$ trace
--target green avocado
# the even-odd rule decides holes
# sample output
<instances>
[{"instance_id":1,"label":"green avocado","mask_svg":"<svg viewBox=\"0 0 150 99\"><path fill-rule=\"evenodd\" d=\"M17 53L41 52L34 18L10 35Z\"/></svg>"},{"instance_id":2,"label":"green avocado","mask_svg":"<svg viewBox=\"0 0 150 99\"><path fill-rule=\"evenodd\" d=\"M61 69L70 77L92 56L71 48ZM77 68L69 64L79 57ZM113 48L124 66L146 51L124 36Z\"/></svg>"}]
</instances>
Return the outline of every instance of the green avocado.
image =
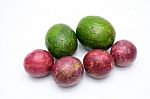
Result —
<instances>
[{"instance_id":1,"label":"green avocado","mask_svg":"<svg viewBox=\"0 0 150 99\"><path fill-rule=\"evenodd\" d=\"M77 37L80 43L86 47L94 49L97 49L95 48L106 50L110 48L114 42L116 34L114 29L112 25L105 19L101 17L97 16L87 16L80 20L80 21L77 27L76 32Z\"/></svg>"},{"instance_id":2,"label":"green avocado","mask_svg":"<svg viewBox=\"0 0 150 99\"><path fill-rule=\"evenodd\" d=\"M52 26L48 31L45 38L45 43L47 48L52 55L56 58L60 58L64 56L69 56L74 54L77 49L78 44L77 42L77 38L75 33L68 25L62 24L56 24Z\"/></svg>"}]
</instances>

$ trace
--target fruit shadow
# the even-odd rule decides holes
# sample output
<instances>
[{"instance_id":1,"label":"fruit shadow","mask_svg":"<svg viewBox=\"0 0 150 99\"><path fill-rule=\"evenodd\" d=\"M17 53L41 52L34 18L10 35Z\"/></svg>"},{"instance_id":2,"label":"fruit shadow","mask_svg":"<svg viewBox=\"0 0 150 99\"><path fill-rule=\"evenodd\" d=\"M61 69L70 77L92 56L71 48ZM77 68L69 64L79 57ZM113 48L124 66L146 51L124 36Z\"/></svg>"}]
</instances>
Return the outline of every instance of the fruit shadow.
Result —
<instances>
[{"instance_id":1,"label":"fruit shadow","mask_svg":"<svg viewBox=\"0 0 150 99\"><path fill-rule=\"evenodd\" d=\"M88 51L86 52L93 50L91 48L84 46L80 43L78 42L79 49L80 48L83 50Z\"/></svg>"},{"instance_id":2,"label":"fruit shadow","mask_svg":"<svg viewBox=\"0 0 150 99\"><path fill-rule=\"evenodd\" d=\"M29 80L33 81L34 82L42 82L42 80L46 80L50 78L50 74L47 75L42 77L33 77L29 75L28 76Z\"/></svg>"},{"instance_id":3,"label":"fruit shadow","mask_svg":"<svg viewBox=\"0 0 150 99\"><path fill-rule=\"evenodd\" d=\"M81 63L85 55L88 51L85 47L78 42L78 46L77 51L72 55L75 57L79 58L81 61Z\"/></svg>"},{"instance_id":4,"label":"fruit shadow","mask_svg":"<svg viewBox=\"0 0 150 99\"><path fill-rule=\"evenodd\" d=\"M72 86L59 86L59 85L55 83L55 84L57 87L58 88L63 91L64 91L68 92L66 91L70 92L70 90L77 88L82 85L82 84L84 77L82 77L82 79L76 84Z\"/></svg>"},{"instance_id":5,"label":"fruit shadow","mask_svg":"<svg viewBox=\"0 0 150 99\"><path fill-rule=\"evenodd\" d=\"M78 43L78 48L79 48L83 51L89 52L89 51L93 50L93 49L82 45L79 41ZM110 53L111 49L110 47L109 49L105 50L106 52ZM94 49L98 49L100 48L96 48Z\"/></svg>"},{"instance_id":6,"label":"fruit shadow","mask_svg":"<svg viewBox=\"0 0 150 99\"><path fill-rule=\"evenodd\" d=\"M131 64L130 64L127 66L121 66L115 65L115 69L121 71L126 71L132 68L133 63Z\"/></svg>"},{"instance_id":7,"label":"fruit shadow","mask_svg":"<svg viewBox=\"0 0 150 99\"><path fill-rule=\"evenodd\" d=\"M110 79L111 73L110 73L107 75L101 78L96 78L91 76L87 73L85 71L85 75L86 79L92 81L93 79L93 82L97 81L95 82L99 83L102 82L100 83L105 82Z\"/></svg>"}]
</instances>

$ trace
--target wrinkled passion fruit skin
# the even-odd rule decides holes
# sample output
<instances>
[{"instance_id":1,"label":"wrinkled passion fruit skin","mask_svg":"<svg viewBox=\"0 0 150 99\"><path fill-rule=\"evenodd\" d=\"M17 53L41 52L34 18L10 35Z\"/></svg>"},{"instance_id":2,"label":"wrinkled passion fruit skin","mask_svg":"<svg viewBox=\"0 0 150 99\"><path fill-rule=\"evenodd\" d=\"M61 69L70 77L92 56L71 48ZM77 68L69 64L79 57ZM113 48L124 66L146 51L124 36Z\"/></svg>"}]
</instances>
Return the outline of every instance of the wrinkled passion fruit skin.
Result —
<instances>
[{"instance_id":1,"label":"wrinkled passion fruit skin","mask_svg":"<svg viewBox=\"0 0 150 99\"><path fill-rule=\"evenodd\" d=\"M84 71L83 65L82 64L79 59L76 58L71 56L65 56L67 57L63 57L57 60L57 62L53 65L52 70L52 75L56 83L60 86L67 87L75 85L79 82L83 75Z\"/></svg>"},{"instance_id":2,"label":"wrinkled passion fruit skin","mask_svg":"<svg viewBox=\"0 0 150 99\"><path fill-rule=\"evenodd\" d=\"M54 60L52 56L48 51L40 49L36 49L38 50L35 50L30 53L25 57L24 62L24 67L27 73L30 75L34 77L42 77L48 75L50 73L52 66L54 62Z\"/></svg>"},{"instance_id":3,"label":"wrinkled passion fruit skin","mask_svg":"<svg viewBox=\"0 0 150 99\"><path fill-rule=\"evenodd\" d=\"M97 78L102 78L107 76L111 71L114 66L114 61L111 55L106 52L106 51L98 49L95 49L91 51L86 54L83 60L84 67L86 72L92 77Z\"/></svg>"},{"instance_id":4,"label":"wrinkled passion fruit skin","mask_svg":"<svg viewBox=\"0 0 150 99\"><path fill-rule=\"evenodd\" d=\"M131 42L127 40L119 40L121 41L117 41L112 47L111 50L111 54L114 59L116 65L119 66L123 66L121 67L128 66L134 62L136 58L137 54L137 50L134 44Z\"/></svg>"}]
</instances>

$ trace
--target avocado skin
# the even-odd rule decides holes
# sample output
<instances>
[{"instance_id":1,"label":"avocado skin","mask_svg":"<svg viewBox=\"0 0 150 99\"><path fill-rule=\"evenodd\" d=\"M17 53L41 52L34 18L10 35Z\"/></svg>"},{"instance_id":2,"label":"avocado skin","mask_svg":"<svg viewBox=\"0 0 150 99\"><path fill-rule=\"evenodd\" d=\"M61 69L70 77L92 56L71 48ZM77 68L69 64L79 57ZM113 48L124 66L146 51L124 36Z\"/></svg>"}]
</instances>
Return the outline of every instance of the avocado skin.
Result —
<instances>
[{"instance_id":1,"label":"avocado skin","mask_svg":"<svg viewBox=\"0 0 150 99\"><path fill-rule=\"evenodd\" d=\"M77 49L78 44L77 42L77 38L75 33L68 25L64 24L56 24L52 26L48 31L45 38L45 44L49 52L51 52L54 57L56 58L60 58L64 56L69 56L74 54Z\"/></svg>"},{"instance_id":2,"label":"avocado skin","mask_svg":"<svg viewBox=\"0 0 150 99\"><path fill-rule=\"evenodd\" d=\"M112 25L105 19L101 17L97 16L87 16L80 20L80 21L77 27L76 32L77 37L79 41L83 46L88 47L93 49L97 49L97 48L101 49L106 50L110 48L114 42L116 34L114 29Z\"/></svg>"}]
</instances>

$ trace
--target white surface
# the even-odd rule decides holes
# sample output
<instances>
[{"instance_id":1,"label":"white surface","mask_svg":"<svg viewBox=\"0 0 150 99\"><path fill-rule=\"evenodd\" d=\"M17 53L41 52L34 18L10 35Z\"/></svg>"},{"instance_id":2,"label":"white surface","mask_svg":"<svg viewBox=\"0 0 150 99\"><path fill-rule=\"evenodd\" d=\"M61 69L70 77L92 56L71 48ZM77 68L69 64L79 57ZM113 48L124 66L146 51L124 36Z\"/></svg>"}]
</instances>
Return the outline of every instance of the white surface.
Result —
<instances>
[{"instance_id":1,"label":"white surface","mask_svg":"<svg viewBox=\"0 0 150 99\"><path fill-rule=\"evenodd\" d=\"M150 99L150 73L149 56L150 46L149 44L150 40L149 36L150 32L150 0L84 0L31 0L0 0L0 99L71 99L113 99ZM113 71L109 77L105 79L100 80L96 80L84 75L83 79L77 86L69 88L62 88L57 86L50 75L50 76L44 78L36 79L28 76L23 67L23 60L26 55L30 52L35 49L46 49L44 41L47 30L54 24L59 23L63 23L67 24L75 30L78 23L81 18L89 15L94 15L101 16L105 18L111 22L115 28L117 37L116 36L116 40L127 39L133 42L136 46L138 50L138 55L136 60L132 66L127 68L119 68L115 67ZM82 60L86 52L80 44L75 56Z\"/></svg>"}]
</instances>

